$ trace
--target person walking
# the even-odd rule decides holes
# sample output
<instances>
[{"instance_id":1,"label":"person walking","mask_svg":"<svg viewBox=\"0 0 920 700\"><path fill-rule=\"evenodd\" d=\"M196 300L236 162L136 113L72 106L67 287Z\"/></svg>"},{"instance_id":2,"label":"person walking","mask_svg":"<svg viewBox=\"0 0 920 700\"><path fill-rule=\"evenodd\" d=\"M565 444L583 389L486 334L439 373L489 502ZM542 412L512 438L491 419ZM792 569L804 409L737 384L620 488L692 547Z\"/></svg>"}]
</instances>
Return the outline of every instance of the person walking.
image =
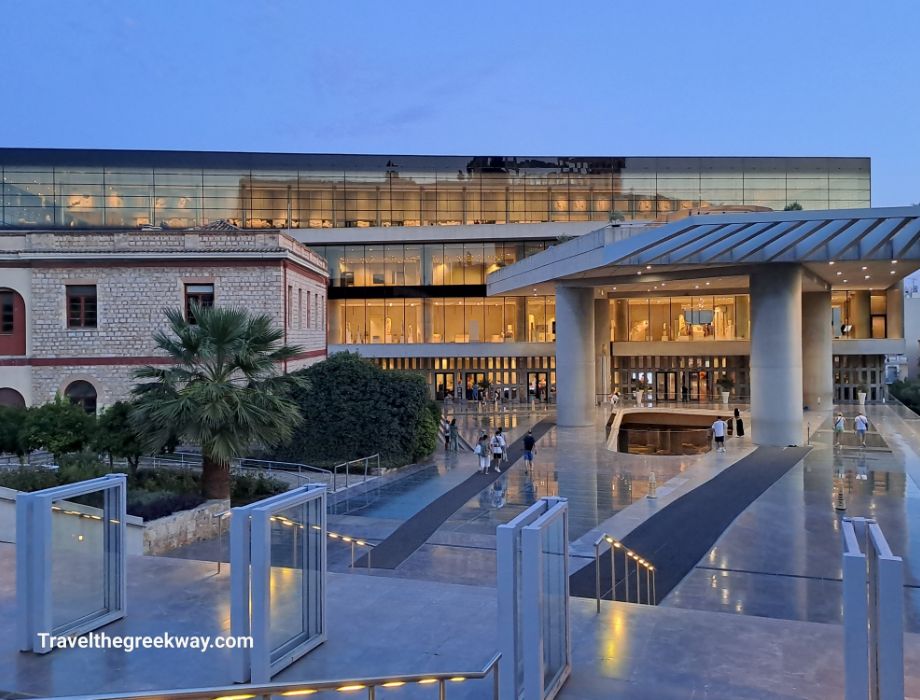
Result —
<instances>
[{"instance_id":1,"label":"person walking","mask_svg":"<svg viewBox=\"0 0 920 700\"><path fill-rule=\"evenodd\" d=\"M502 459L504 438L501 433L501 427L495 433L490 442L490 449L492 461L492 466L494 466L496 472L502 472L500 467Z\"/></svg>"},{"instance_id":2,"label":"person walking","mask_svg":"<svg viewBox=\"0 0 920 700\"><path fill-rule=\"evenodd\" d=\"M869 422L863 411L861 409L854 420L854 426L858 441L862 447L866 447L866 434L869 426Z\"/></svg>"},{"instance_id":3,"label":"person walking","mask_svg":"<svg viewBox=\"0 0 920 700\"><path fill-rule=\"evenodd\" d=\"M533 465L533 459L535 444L535 439L531 430L528 430L523 440L524 456L524 464L526 469L532 469Z\"/></svg>"},{"instance_id":4,"label":"person walking","mask_svg":"<svg viewBox=\"0 0 920 700\"><path fill-rule=\"evenodd\" d=\"M833 445L836 447L840 446L842 435L845 429L845 419L842 413L839 410L834 420L833 429L834 434Z\"/></svg>"},{"instance_id":5,"label":"person walking","mask_svg":"<svg viewBox=\"0 0 920 700\"><path fill-rule=\"evenodd\" d=\"M500 438L502 451L502 462L508 462L507 446L507 442L505 434L503 432L503 428L499 427L497 431Z\"/></svg>"},{"instance_id":6,"label":"person walking","mask_svg":"<svg viewBox=\"0 0 920 700\"><path fill-rule=\"evenodd\" d=\"M456 424L456 418L453 418L450 423L448 432L449 438L449 446L451 451L457 452L459 449L459 437L458 428Z\"/></svg>"},{"instance_id":7,"label":"person walking","mask_svg":"<svg viewBox=\"0 0 920 700\"><path fill-rule=\"evenodd\" d=\"M687 385L683 385L681 389L681 394L683 404L688 402L689 392Z\"/></svg>"},{"instance_id":8,"label":"person walking","mask_svg":"<svg viewBox=\"0 0 920 700\"><path fill-rule=\"evenodd\" d=\"M478 457L479 463L479 472L483 474L488 473L491 460L489 441L487 433L481 433L474 450Z\"/></svg>"},{"instance_id":9,"label":"person walking","mask_svg":"<svg viewBox=\"0 0 920 700\"><path fill-rule=\"evenodd\" d=\"M738 408L735 408L734 411L735 429L735 433L737 437L744 437L744 426L742 417Z\"/></svg>"},{"instance_id":10,"label":"person walking","mask_svg":"<svg viewBox=\"0 0 920 700\"><path fill-rule=\"evenodd\" d=\"M725 453L725 448L724 444L727 426L726 422L719 415L716 420L712 425L712 430L716 445L716 451L720 453Z\"/></svg>"}]
</instances>

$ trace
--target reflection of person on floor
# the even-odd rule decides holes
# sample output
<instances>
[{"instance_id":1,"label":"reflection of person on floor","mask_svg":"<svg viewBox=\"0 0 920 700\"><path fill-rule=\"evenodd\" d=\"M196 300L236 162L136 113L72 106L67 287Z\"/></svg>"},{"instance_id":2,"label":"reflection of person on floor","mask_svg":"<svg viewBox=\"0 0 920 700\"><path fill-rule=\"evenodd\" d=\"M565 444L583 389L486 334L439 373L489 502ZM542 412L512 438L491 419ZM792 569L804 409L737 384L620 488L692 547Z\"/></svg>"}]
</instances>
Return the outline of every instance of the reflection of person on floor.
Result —
<instances>
[{"instance_id":1,"label":"reflection of person on floor","mask_svg":"<svg viewBox=\"0 0 920 700\"><path fill-rule=\"evenodd\" d=\"M735 433L737 437L744 437L744 426L739 409L735 407L734 411L735 429Z\"/></svg>"},{"instance_id":2,"label":"reflection of person on floor","mask_svg":"<svg viewBox=\"0 0 920 700\"><path fill-rule=\"evenodd\" d=\"M502 508L505 504L505 490L502 483L503 479L499 479L493 483L492 490L492 504L493 508L498 509Z\"/></svg>"},{"instance_id":3,"label":"reflection of person on floor","mask_svg":"<svg viewBox=\"0 0 920 700\"><path fill-rule=\"evenodd\" d=\"M859 480L868 480L868 469L866 455L862 452L858 458L857 465L857 473L856 478Z\"/></svg>"},{"instance_id":4,"label":"reflection of person on floor","mask_svg":"<svg viewBox=\"0 0 920 700\"><path fill-rule=\"evenodd\" d=\"M459 435L458 428L456 424L456 418L453 418L450 423L449 428L449 449L455 452L459 450Z\"/></svg>"}]
</instances>

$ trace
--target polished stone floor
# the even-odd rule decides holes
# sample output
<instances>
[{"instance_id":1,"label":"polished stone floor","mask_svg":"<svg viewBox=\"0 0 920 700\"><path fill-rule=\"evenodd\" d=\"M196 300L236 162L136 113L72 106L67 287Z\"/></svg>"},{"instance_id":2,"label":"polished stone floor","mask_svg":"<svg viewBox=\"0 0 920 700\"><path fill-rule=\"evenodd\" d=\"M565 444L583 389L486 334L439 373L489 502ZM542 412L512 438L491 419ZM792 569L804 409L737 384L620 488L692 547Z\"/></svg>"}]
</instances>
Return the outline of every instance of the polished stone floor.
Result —
<instances>
[{"instance_id":1,"label":"polished stone floor","mask_svg":"<svg viewBox=\"0 0 920 700\"><path fill-rule=\"evenodd\" d=\"M905 609L907 629L916 632L920 630L920 417L898 406L873 405L866 408L873 428L882 434L870 437L877 448L861 449L852 445L852 433L844 447L833 447L829 413L814 422L821 427L813 434L814 448L808 456L768 490L734 521L703 559L663 603L668 606L795 620L840 623L842 616L841 592L842 588L840 519L843 515L873 517L878 521L894 553L903 557L905 564ZM842 486L846 497L846 511L835 509L834 488ZM843 412L851 417L856 411L849 407Z\"/></svg>"},{"instance_id":2,"label":"polished stone floor","mask_svg":"<svg viewBox=\"0 0 920 700\"><path fill-rule=\"evenodd\" d=\"M599 616L592 601L572 599L572 676L559 697L567 700L703 698L741 700L822 699L842 696L841 626L759 618L683 609L604 602ZM480 669L496 651L498 645L495 588L331 574L329 578L329 640L280 674L276 680L289 681L448 671L461 673ZM133 653L81 650L57 650L43 657L17 652L15 642L13 547L0 544L0 693L48 695L165 689L227 684L230 656L224 651L141 650ZM111 634L227 634L229 627L229 571L216 575L211 564L166 558L130 557L128 582L131 604L128 617L105 628ZM907 696L920 697L920 635L906 636ZM451 685L448 699L489 698L487 683L477 681ZM430 689L405 688L377 696L411 700L437 697Z\"/></svg>"}]
</instances>

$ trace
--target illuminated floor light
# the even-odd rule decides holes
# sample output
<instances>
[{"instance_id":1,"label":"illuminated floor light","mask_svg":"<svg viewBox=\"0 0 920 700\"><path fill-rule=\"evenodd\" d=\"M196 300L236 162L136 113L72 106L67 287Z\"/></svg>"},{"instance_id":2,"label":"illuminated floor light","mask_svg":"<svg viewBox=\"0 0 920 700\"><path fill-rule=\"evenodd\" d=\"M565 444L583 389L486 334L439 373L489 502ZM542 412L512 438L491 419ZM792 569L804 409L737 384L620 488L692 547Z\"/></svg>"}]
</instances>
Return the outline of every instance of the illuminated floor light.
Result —
<instances>
[{"instance_id":1,"label":"illuminated floor light","mask_svg":"<svg viewBox=\"0 0 920 700\"><path fill-rule=\"evenodd\" d=\"M342 692L346 692L364 689L366 686L359 684L350 685L342 686L336 689L337 691Z\"/></svg>"},{"instance_id":2,"label":"illuminated floor light","mask_svg":"<svg viewBox=\"0 0 920 700\"><path fill-rule=\"evenodd\" d=\"M317 693L319 691L312 689L306 689L302 690L289 691L281 693L282 696L291 696L291 697L312 695Z\"/></svg>"},{"instance_id":3,"label":"illuminated floor light","mask_svg":"<svg viewBox=\"0 0 920 700\"><path fill-rule=\"evenodd\" d=\"M382 687L392 688L396 687L400 687L405 685L405 681L392 681L382 684Z\"/></svg>"}]
</instances>

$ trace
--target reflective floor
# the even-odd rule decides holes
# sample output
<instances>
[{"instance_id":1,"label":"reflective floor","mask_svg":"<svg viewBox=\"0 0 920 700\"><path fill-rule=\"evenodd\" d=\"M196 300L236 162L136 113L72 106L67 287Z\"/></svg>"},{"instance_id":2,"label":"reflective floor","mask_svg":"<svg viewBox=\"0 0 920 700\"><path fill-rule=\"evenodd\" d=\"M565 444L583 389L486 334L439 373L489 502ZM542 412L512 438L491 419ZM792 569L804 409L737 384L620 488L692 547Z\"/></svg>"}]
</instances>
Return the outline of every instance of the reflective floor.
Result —
<instances>
[{"instance_id":1,"label":"reflective floor","mask_svg":"<svg viewBox=\"0 0 920 700\"><path fill-rule=\"evenodd\" d=\"M908 630L920 631L920 462L920 417L900 407L877 405L866 408L873 427L882 434L869 436L870 449L856 448L852 431L844 437L844 446L834 447L829 415L821 421L813 438L814 450L737 518L707 555L663 603L670 606L797 620L840 623L842 615L842 587L840 518L844 515L874 517L879 523L894 553L903 557L905 564L905 610ZM835 488L843 488L846 510L836 509ZM846 415L856 414L854 410L843 410Z\"/></svg>"}]
</instances>

